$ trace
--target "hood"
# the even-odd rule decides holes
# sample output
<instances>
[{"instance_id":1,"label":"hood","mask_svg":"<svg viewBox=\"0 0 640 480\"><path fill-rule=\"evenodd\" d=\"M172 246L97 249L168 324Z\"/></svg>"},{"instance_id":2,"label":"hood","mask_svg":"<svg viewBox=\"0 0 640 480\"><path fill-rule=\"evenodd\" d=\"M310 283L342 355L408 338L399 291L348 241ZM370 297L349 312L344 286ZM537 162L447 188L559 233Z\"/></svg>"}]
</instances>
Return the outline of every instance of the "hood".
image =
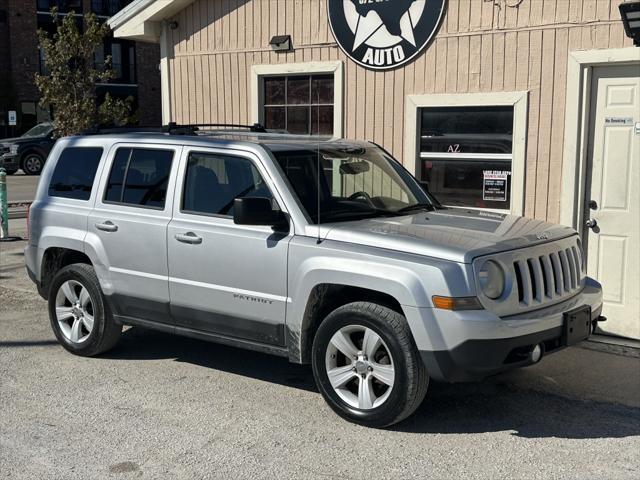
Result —
<instances>
[{"instance_id":1,"label":"hood","mask_svg":"<svg viewBox=\"0 0 640 480\"><path fill-rule=\"evenodd\" d=\"M40 137L20 137L0 139L0 145L3 144L18 144L31 143L35 141L38 141L47 137L44 136Z\"/></svg>"},{"instance_id":2,"label":"hood","mask_svg":"<svg viewBox=\"0 0 640 480\"><path fill-rule=\"evenodd\" d=\"M573 235L575 231L571 228L538 220L512 215L483 211L454 208L446 208L431 212L426 212L397 217L387 217L322 225L321 234L325 239L352 243L427 256L465 263L469 263L476 257L550 242ZM314 226L309 231L312 235L318 232L312 232Z\"/></svg>"}]
</instances>

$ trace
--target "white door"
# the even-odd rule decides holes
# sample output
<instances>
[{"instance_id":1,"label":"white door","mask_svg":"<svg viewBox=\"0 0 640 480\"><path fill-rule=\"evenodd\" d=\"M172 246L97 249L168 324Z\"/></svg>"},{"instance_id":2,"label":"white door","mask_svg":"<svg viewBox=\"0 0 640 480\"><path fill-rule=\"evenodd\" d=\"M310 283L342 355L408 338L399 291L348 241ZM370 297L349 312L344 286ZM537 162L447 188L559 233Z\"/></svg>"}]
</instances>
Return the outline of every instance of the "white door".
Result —
<instances>
[{"instance_id":1,"label":"white door","mask_svg":"<svg viewBox=\"0 0 640 480\"><path fill-rule=\"evenodd\" d=\"M640 339L640 126L635 124L640 121L640 65L629 66L597 67L593 72L591 107L590 154L591 161L590 176L587 180L585 219L592 228L585 228L585 239L587 246L587 269L589 275L599 280L603 285L604 306L603 313L609 320L600 324L602 332L633 338Z\"/></svg>"}]
</instances>

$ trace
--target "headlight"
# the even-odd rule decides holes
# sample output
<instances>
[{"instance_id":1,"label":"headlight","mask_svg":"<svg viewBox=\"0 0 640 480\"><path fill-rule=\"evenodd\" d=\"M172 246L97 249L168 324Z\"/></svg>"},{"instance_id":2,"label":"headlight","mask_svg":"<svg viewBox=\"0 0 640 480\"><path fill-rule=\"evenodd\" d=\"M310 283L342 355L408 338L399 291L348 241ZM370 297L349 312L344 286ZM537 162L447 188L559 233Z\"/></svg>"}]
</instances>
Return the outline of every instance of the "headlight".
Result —
<instances>
[{"instance_id":1,"label":"headlight","mask_svg":"<svg viewBox=\"0 0 640 480\"><path fill-rule=\"evenodd\" d=\"M488 298L495 299L499 298L503 294L505 287L505 275L501 266L496 262L492 260L487 260L482 266L479 272L479 281L482 291Z\"/></svg>"},{"instance_id":2,"label":"headlight","mask_svg":"<svg viewBox=\"0 0 640 480\"><path fill-rule=\"evenodd\" d=\"M15 144L12 144L10 147L10 152L12 155L16 155L18 153L19 145Z\"/></svg>"}]
</instances>

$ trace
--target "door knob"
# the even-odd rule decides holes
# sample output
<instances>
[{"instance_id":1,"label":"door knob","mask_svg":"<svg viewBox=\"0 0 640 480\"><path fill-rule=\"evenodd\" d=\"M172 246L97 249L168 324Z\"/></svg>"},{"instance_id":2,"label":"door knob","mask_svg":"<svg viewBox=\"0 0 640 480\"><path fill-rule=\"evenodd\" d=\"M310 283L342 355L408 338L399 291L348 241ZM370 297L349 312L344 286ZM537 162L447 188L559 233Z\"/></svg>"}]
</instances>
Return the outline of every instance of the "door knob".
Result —
<instances>
[{"instance_id":1,"label":"door knob","mask_svg":"<svg viewBox=\"0 0 640 480\"><path fill-rule=\"evenodd\" d=\"M585 224L588 228L594 229L597 227L598 223L596 219L595 218L591 218L587 220Z\"/></svg>"}]
</instances>

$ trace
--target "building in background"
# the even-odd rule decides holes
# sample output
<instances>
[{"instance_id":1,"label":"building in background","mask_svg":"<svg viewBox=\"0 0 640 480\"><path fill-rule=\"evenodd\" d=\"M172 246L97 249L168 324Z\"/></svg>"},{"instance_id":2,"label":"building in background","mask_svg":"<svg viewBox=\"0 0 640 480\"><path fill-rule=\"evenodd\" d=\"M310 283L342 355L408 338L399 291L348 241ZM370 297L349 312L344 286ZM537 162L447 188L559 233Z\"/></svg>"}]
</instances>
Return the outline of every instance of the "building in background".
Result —
<instances>
[{"instance_id":1,"label":"building in background","mask_svg":"<svg viewBox=\"0 0 640 480\"><path fill-rule=\"evenodd\" d=\"M374 141L392 153L446 205L484 210L488 216L512 213L571 225L579 231L585 247L588 274L603 282L607 332L640 338L640 52L625 35L618 8L622 0L402 0L367 2L356 0L137 0L109 20L117 38L158 43L161 51L162 102L164 123L262 123L268 128L300 133L318 133ZM371 174L362 173L362 182L376 182Z\"/></svg>"},{"instance_id":2,"label":"building in background","mask_svg":"<svg viewBox=\"0 0 640 480\"><path fill-rule=\"evenodd\" d=\"M0 0L0 138L18 135L36 124L49 119L50 111L38 105L40 96L34 82L35 73L44 73L44 65L38 47L37 29L53 32L55 27L50 14L51 7L57 7L61 15L73 10L78 16L78 23L82 25L82 14L93 12L105 21L112 15L129 4L132 0ZM108 55L112 56L117 78L98 86L97 92L100 97L107 92L116 97L133 97L139 110L140 124L149 125L159 125L161 121L159 59L159 49L157 45L121 39L107 38L103 50L96 52L96 60L100 61ZM8 111L17 111L17 124L14 128L8 125Z\"/></svg>"}]
</instances>

